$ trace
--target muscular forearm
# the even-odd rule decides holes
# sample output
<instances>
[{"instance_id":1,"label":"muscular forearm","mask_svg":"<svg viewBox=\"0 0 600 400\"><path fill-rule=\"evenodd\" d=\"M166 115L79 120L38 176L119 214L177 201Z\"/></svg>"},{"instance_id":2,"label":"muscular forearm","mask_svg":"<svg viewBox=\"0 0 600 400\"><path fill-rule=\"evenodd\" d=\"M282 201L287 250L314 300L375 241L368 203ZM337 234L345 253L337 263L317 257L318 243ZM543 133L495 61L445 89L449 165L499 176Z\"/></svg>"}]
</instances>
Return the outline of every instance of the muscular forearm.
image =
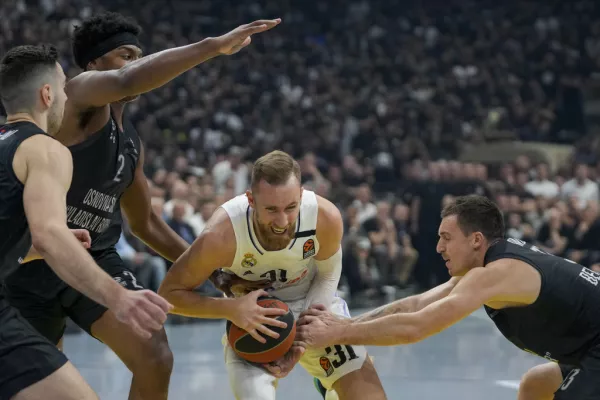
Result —
<instances>
[{"instance_id":1,"label":"muscular forearm","mask_svg":"<svg viewBox=\"0 0 600 400\"><path fill-rule=\"evenodd\" d=\"M436 301L448 296L459 280L456 278L451 278L449 281L430 290L424 293L417 295L404 298L383 306L352 319L356 322L366 322L398 313L413 313L421 310Z\"/></svg>"},{"instance_id":2,"label":"muscular forearm","mask_svg":"<svg viewBox=\"0 0 600 400\"><path fill-rule=\"evenodd\" d=\"M163 219L152 213L145 227L134 230L134 234L147 245L163 257L172 262L176 261L185 251L190 245L173 231Z\"/></svg>"},{"instance_id":3,"label":"muscular forearm","mask_svg":"<svg viewBox=\"0 0 600 400\"><path fill-rule=\"evenodd\" d=\"M118 299L123 288L96 264L92 258L73 235L66 227L52 227L47 229L42 233L32 233L36 250L44 258L59 277L72 287L98 303L110 308Z\"/></svg>"},{"instance_id":4,"label":"muscular forearm","mask_svg":"<svg viewBox=\"0 0 600 400\"><path fill-rule=\"evenodd\" d=\"M235 299L229 298L216 298L205 296L187 289L173 289L171 290L161 287L158 293L175 307L170 313L189 317L211 319L230 319L232 309L235 305Z\"/></svg>"},{"instance_id":5,"label":"muscular forearm","mask_svg":"<svg viewBox=\"0 0 600 400\"><path fill-rule=\"evenodd\" d=\"M390 315L398 313L406 313L415 312L418 304L418 295L416 296L412 296L401 299L389 304L387 304L376 309L353 318L352 320L357 323L370 321Z\"/></svg>"},{"instance_id":6,"label":"muscular forearm","mask_svg":"<svg viewBox=\"0 0 600 400\"><path fill-rule=\"evenodd\" d=\"M142 58L125 66L120 70L127 93L126 96L132 96L148 92L162 86L188 70L214 57L218 56L218 48L216 43L213 38L208 38L197 43L165 50Z\"/></svg>"},{"instance_id":7,"label":"muscular forearm","mask_svg":"<svg viewBox=\"0 0 600 400\"><path fill-rule=\"evenodd\" d=\"M420 341L419 330L416 324L416 313L402 314L390 315L371 322L354 323L344 327L344 329L336 334L340 338L339 343L349 345L365 345L388 346L414 343Z\"/></svg>"}]
</instances>

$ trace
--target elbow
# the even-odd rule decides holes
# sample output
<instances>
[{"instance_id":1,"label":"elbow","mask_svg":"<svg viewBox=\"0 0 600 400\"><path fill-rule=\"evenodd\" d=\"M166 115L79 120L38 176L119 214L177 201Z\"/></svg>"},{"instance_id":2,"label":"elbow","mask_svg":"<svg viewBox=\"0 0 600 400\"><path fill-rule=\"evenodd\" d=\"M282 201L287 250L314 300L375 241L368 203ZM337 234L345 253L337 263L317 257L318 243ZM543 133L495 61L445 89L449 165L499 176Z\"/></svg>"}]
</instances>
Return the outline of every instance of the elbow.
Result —
<instances>
[{"instance_id":1,"label":"elbow","mask_svg":"<svg viewBox=\"0 0 600 400\"><path fill-rule=\"evenodd\" d=\"M164 280L158 289L157 292L158 296L159 295L169 302L171 301L172 293L172 289Z\"/></svg>"},{"instance_id":2,"label":"elbow","mask_svg":"<svg viewBox=\"0 0 600 400\"><path fill-rule=\"evenodd\" d=\"M149 216L149 217L139 221L133 220L129 221L130 229L134 236L138 237L144 241L148 237L148 233L151 231L152 219L153 214Z\"/></svg>"},{"instance_id":3,"label":"elbow","mask_svg":"<svg viewBox=\"0 0 600 400\"><path fill-rule=\"evenodd\" d=\"M47 224L32 225L30 228L32 243L32 245L43 258L54 246L55 239L59 237L61 228L58 224L51 223Z\"/></svg>"}]
</instances>

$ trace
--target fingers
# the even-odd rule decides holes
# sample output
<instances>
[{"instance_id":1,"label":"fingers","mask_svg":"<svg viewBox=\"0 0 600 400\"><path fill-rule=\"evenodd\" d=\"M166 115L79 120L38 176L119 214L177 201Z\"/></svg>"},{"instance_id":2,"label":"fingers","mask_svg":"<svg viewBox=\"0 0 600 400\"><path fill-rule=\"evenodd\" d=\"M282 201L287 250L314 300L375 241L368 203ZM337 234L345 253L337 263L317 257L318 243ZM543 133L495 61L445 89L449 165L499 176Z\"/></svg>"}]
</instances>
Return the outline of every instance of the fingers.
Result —
<instances>
[{"instance_id":1,"label":"fingers","mask_svg":"<svg viewBox=\"0 0 600 400\"><path fill-rule=\"evenodd\" d=\"M162 297L155 293L149 290L143 290L142 293L144 293L145 297L160 308L160 309L166 313L170 312L174 307L173 305L172 305L166 300Z\"/></svg>"},{"instance_id":2,"label":"fingers","mask_svg":"<svg viewBox=\"0 0 600 400\"><path fill-rule=\"evenodd\" d=\"M277 19L273 20L261 20L255 21L243 27L241 31L245 35L251 35L266 31L271 29L278 25L281 21L281 19Z\"/></svg>"},{"instance_id":3,"label":"fingers","mask_svg":"<svg viewBox=\"0 0 600 400\"><path fill-rule=\"evenodd\" d=\"M300 316L300 317L311 316L317 316L325 314L328 311L322 311L318 309L313 308L309 308L301 313Z\"/></svg>"},{"instance_id":4,"label":"fingers","mask_svg":"<svg viewBox=\"0 0 600 400\"><path fill-rule=\"evenodd\" d=\"M248 296L252 297L256 299L257 299L262 296L268 296L268 293L264 290L261 289L261 290L254 291L248 294Z\"/></svg>"},{"instance_id":5,"label":"fingers","mask_svg":"<svg viewBox=\"0 0 600 400\"><path fill-rule=\"evenodd\" d=\"M254 339L263 344L266 343L266 339L260 335L257 329L252 329L247 331Z\"/></svg>"},{"instance_id":6,"label":"fingers","mask_svg":"<svg viewBox=\"0 0 600 400\"><path fill-rule=\"evenodd\" d=\"M278 339L280 335L276 332L273 331L264 325L258 325L256 329L266 335L275 339Z\"/></svg>"},{"instance_id":7,"label":"fingers","mask_svg":"<svg viewBox=\"0 0 600 400\"><path fill-rule=\"evenodd\" d=\"M280 308L269 308L261 307L262 313L262 315L267 316L281 316L287 314L288 311L285 310Z\"/></svg>"},{"instance_id":8,"label":"fingers","mask_svg":"<svg viewBox=\"0 0 600 400\"><path fill-rule=\"evenodd\" d=\"M287 327L287 323L274 319L265 317L261 317L260 320L261 324L265 324L276 327L284 329Z\"/></svg>"},{"instance_id":9,"label":"fingers","mask_svg":"<svg viewBox=\"0 0 600 400\"><path fill-rule=\"evenodd\" d=\"M274 19L268 20L267 19L259 20L255 21L244 26L247 27L253 27L265 25L271 28L276 26L281 23L281 18L276 18L278 19Z\"/></svg>"},{"instance_id":10,"label":"fingers","mask_svg":"<svg viewBox=\"0 0 600 400\"><path fill-rule=\"evenodd\" d=\"M139 308L146 312L154 321L161 324L155 329L160 329L165 322L167 318L167 312L151 301L147 299L142 304Z\"/></svg>"},{"instance_id":11,"label":"fingers","mask_svg":"<svg viewBox=\"0 0 600 400\"><path fill-rule=\"evenodd\" d=\"M147 330L142 328L134 318L129 321L129 325L137 335L144 339L148 340L152 337L152 333L151 332Z\"/></svg>"},{"instance_id":12,"label":"fingers","mask_svg":"<svg viewBox=\"0 0 600 400\"><path fill-rule=\"evenodd\" d=\"M311 324L309 323L315 322L319 320L316 316L308 315L301 317L297 322L297 326L301 326Z\"/></svg>"},{"instance_id":13,"label":"fingers","mask_svg":"<svg viewBox=\"0 0 600 400\"><path fill-rule=\"evenodd\" d=\"M322 304L314 304L310 306L309 309L314 309L322 311L327 311L327 308Z\"/></svg>"}]
</instances>

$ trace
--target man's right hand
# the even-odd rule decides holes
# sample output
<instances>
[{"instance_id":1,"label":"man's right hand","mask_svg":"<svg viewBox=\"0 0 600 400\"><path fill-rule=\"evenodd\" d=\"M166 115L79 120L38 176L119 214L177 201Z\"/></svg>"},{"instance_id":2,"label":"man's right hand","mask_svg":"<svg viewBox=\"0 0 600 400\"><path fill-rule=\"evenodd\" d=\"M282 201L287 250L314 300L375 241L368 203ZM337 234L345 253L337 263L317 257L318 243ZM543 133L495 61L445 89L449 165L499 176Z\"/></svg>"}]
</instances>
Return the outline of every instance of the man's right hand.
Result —
<instances>
[{"instance_id":1,"label":"man's right hand","mask_svg":"<svg viewBox=\"0 0 600 400\"><path fill-rule=\"evenodd\" d=\"M274 20L261 20L255 21L249 24L242 25L224 35L214 38L214 40L217 44L217 50L219 54L227 55L231 55L236 53L251 43L251 36L254 34L260 33L271 29L278 25L281 21L279 18Z\"/></svg>"},{"instance_id":2,"label":"man's right hand","mask_svg":"<svg viewBox=\"0 0 600 400\"><path fill-rule=\"evenodd\" d=\"M110 309L119 321L128 325L133 329L136 334L145 339L150 339L155 331L159 331L163 326L167 318L167 314L174 307L163 298L157 294L149 290L135 291L124 289Z\"/></svg>"},{"instance_id":3,"label":"man's right hand","mask_svg":"<svg viewBox=\"0 0 600 400\"><path fill-rule=\"evenodd\" d=\"M258 298L262 296L268 296L267 292L263 290L257 290L234 300L237 304L232 309L232 315L228 318L235 325L249 333L253 338L261 343L266 343L266 339L261 336L259 332L276 339L279 337L279 334L264 326L269 325L281 328L286 328L287 323L271 318L288 313L284 310L279 308L265 308L257 304Z\"/></svg>"}]
</instances>

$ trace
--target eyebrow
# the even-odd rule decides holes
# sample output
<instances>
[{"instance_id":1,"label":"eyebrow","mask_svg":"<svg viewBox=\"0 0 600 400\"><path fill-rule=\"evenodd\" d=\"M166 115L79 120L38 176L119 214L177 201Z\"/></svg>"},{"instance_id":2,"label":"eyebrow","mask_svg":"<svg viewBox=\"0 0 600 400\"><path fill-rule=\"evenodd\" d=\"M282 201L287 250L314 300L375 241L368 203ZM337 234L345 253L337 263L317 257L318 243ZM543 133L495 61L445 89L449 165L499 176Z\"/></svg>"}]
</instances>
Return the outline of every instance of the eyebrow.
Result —
<instances>
[{"instance_id":1,"label":"eyebrow","mask_svg":"<svg viewBox=\"0 0 600 400\"><path fill-rule=\"evenodd\" d=\"M291 203L284 207L284 208L288 208L294 206L295 206L299 203L296 201L295 201ZM267 205L263 208L278 208L277 206L273 205Z\"/></svg>"}]
</instances>

